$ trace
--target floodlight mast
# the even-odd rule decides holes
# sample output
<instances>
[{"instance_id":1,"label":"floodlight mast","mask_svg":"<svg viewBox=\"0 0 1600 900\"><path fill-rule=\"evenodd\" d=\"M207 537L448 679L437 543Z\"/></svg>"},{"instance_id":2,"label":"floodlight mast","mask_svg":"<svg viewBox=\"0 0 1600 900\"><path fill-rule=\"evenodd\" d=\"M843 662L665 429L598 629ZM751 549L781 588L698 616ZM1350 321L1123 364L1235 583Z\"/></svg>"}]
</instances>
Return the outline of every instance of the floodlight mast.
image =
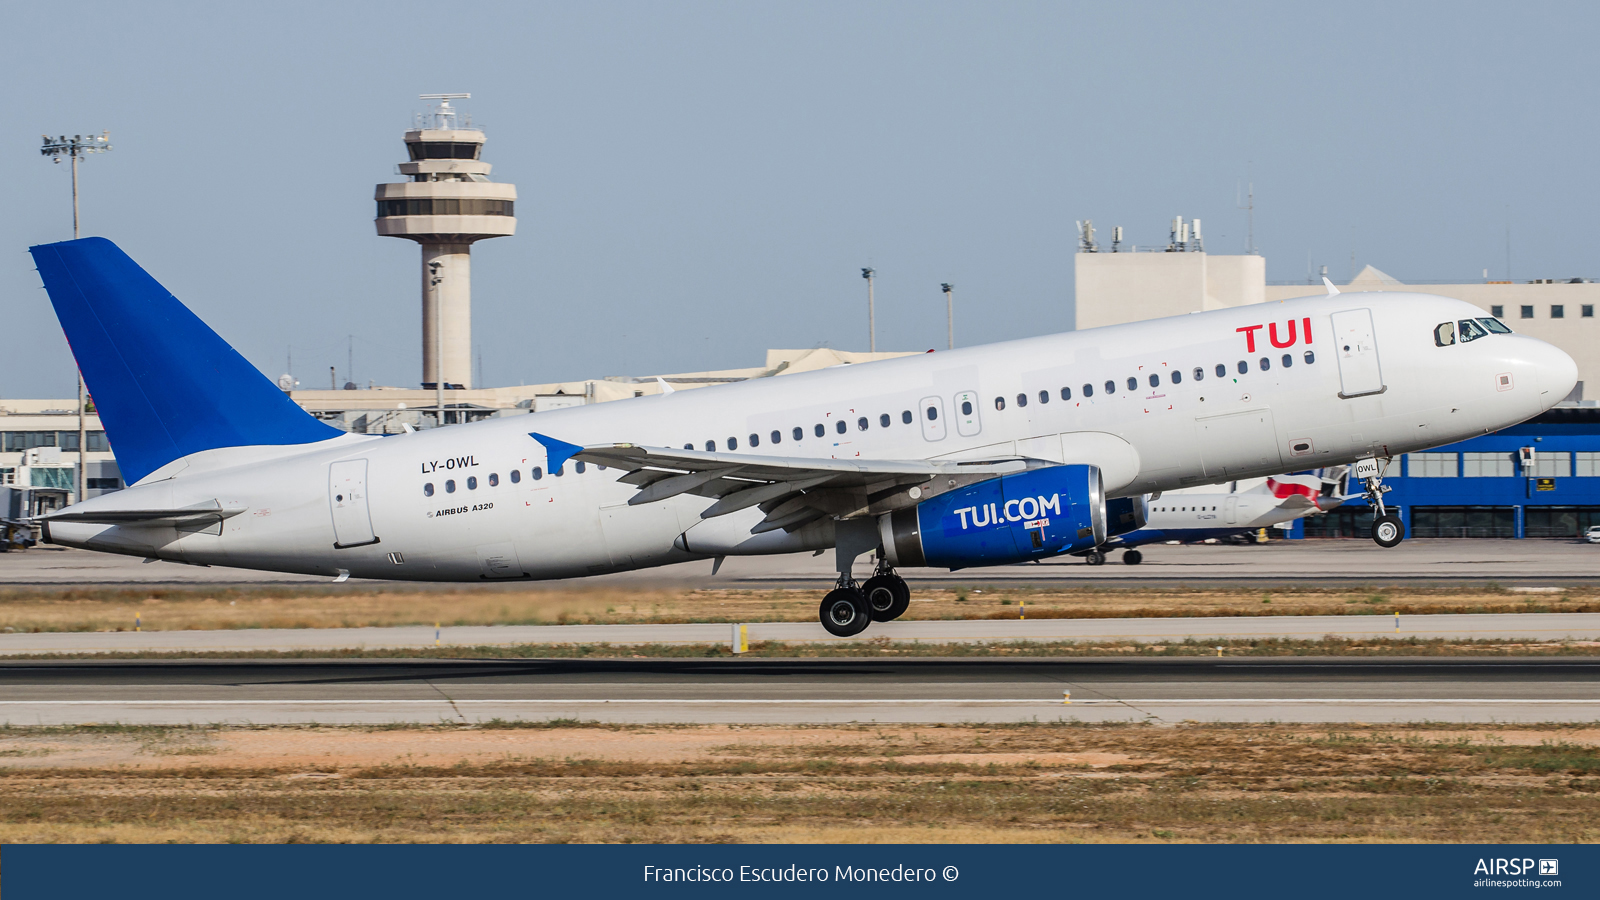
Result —
<instances>
[{"instance_id":1,"label":"floodlight mast","mask_svg":"<svg viewBox=\"0 0 1600 900\"><path fill-rule=\"evenodd\" d=\"M949 283L941 283L941 289L946 298L947 302L948 349L953 350L954 346L953 331L953 284Z\"/></svg>"},{"instance_id":2,"label":"floodlight mast","mask_svg":"<svg viewBox=\"0 0 1600 900\"><path fill-rule=\"evenodd\" d=\"M862 277L867 281L869 324L869 351L876 353L874 289L875 269L868 267L861 268Z\"/></svg>"},{"instance_id":3,"label":"floodlight mast","mask_svg":"<svg viewBox=\"0 0 1600 900\"><path fill-rule=\"evenodd\" d=\"M70 159L73 215L73 237L76 241L80 236L80 221L78 191L78 162L81 157L111 150L108 131L103 130L99 136L74 135L70 139L64 135L56 138L44 134L41 154L50 158L58 165L64 155ZM86 415L87 393L80 365L78 373L78 452L79 456L76 488L77 502L86 500Z\"/></svg>"}]
</instances>

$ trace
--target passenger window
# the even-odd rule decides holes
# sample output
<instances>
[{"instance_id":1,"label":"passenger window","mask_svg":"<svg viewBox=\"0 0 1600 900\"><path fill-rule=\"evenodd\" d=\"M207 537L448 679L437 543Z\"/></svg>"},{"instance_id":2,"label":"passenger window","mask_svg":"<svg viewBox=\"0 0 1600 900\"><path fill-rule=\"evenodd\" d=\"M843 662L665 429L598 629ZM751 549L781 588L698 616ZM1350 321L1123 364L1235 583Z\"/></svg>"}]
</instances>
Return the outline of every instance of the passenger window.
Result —
<instances>
[{"instance_id":1,"label":"passenger window","mask_svg":"<svg viewBox=\"0 0 1600 900\"><path fill-rule=\"evenodd\" d=\"M728 437L726 440L726 446L729 451L735 451L738 447L738 442L736 437Z\"/></svg>"},{"instance_id":2,"label":"passenger window","mask_svg":"<svg viewBox=\"0 0 1600 900\"><path fill-rule=\"evenodd\" d=\"M1286 368L1291 367L1293 363L1293 359L1292 354L1284 354L1281 359L1281 365Z\"/></svg>"},{"instance_id":3,"label":"passenger window","mask_svg":"<svg viewBox=\"0 0 1600 900\"><path fill-rule=\"evenodd\" d=\"M913 413L909 410L904 410L901 415L901 417L903 424L911 424L914 418Z\"/></svg>"},{"instance_id":4,"label":"passenger window","mask_svg":"<svg viewBox=\"0 0 1600 900\"><path fill-rule=\"evenodd\" d=\"M1085 398L1092 397L1094 392L1092 384L1084 384L1082 387L1082 393Z\"/></svg>"},{"instance_id":5,"label":"passenger window","mask_svg":"<svg viewBox=\"0 0 1600 900\"><path fill-rule=\"evenodd\" d=\"M583 474L586 470L586 463L582 461L575 462L575 472L578 474Z\"/></svg>"},{"instance_id":6,"label":"passenger window","mask_svg":"<svg viewBox=\"0 0 1600 900\"><path fill-rule=\"evenodd\" d=\"M445 482L445 487L446 493L454 493L456 489L456 484L454 480L450 479Z\"/></svg>"},{"instance_id":7,"label":"passenger window","mask_svg":"<svg viewBox=\"0 0 1600 900\"><path fill-rule=\"evenodd\" d=\"M835 429L838 434L845 434L847 431L847 425L843 419L837 421Z\"/></svg>"},{"instance_id":8,"label":"passenger window","mask_svg":"<svg viewBox=\"0 0 1600 900\"><path fill-rule=\"evenodd\" d=\"M693 443L688 443L683 446L683 449L688 450L693 450Z\"/></svg>"},{"instance_id":9,"label":"passenger window","mask_svg":"<svg viewBox=\"0 0 1600 900\"><path fill-rule=\"evenodd\" d=\"M1027 406L1028 399L1026 394L1018 394L1016 400L1019 408Z\"/></svg>"},{"instance_id":10,"label":"passenger window","mask_svg":"<svg viewBox=\"0 0 1600 900\"><path fill-rule=\"evenodd\" d=\"M771 443L776 444L781 443L781 430L773 430L769 435Z\"/></svg>"},{"instance_id":11,"label":"passenger window","mask_svg":"<svg viewBox=\"0 0 1600 900\"><path fill-rule=\"evenodd\" d=\"M888 428L891 424L891 417L887 414L880 414L880 427Z\"/></svg>"},{"instance_id":12,"label":"passenger window","mask_svg":"<svg viewBox=\"0 0 1600 900\"><path fill-rule=\"evenodd\" d=\"M509 471L509 479L514 484L520 483L521 478L521 474L520 470L514 470Z\"/></svg>"},{"instance_id":13,"label":"passenger window","mask_svg":"<svg viewBox=\"0 0 1600 900\"><path fill-rule=\"evenodd\" d=\"M543 476L543 471L542 467L532 467L531 474L534 481L541 480Z\"/></svg>"},{"instance_id":14,"label":"passenger window","mask_svg":"<svg viewBox=\"0 0 1600 900\"><path fill-rule=\"evenodd\" d=\"M1193 379L1200 382L1205 376L1203 367L1195 367L1193 370Z\"/></svg>"},{"instance_id":15,"label":"passenger window","mask_svg":"<svg viewBox=\"0 0 1600 900\"><path fill-rule=\"evenodd\" d=\"M1510 328L1506 326L1498 318L1483 318L1476 320L1490 332L1500 334L1512 333ZM1586 317L1591 313L1585 313ZM1591 309L1589 306L1584 309Z\"/></svg>"},{"instance_id":16,"label":"passenger window","mask_svg":"<svg viewBox=\"0 0 1600 900\"><path fill-rule=\"evenodd\" d=\"M938 419L938 407L931 405L926 408L926 416L929 421L933 421Z\"/></svg>"},{"instance_id":17,"label":"passenger window","mask_svg":"<svg viewBox=\"0 0 1600 900\"><path fill-rule=\"evenodd\" d=\"M869 420L865 417L858 418L857 426L859 431L867 431L869 428Z\"/></svg>"},{"instance_id":18,"label":"passenger window","mask_svg":"<svg viewBox=\"0 0 1600 900\"><path fill-rule=\"evenodd\" d=\"M996 410L1005 410L1005 399L1002 397L996 397L994 403Z\"/></svg>"},{"instance_id":19,"label":"passenger window","mask_svg":"<svg viewBox=\"0 0 1600 900\"><path fill-rule=\"evenodd\" d=\"M797 426L792 429L792 437L796 442L803 440L803 436L804 432L802 428Z\"/></svg>"},{"instance_id":20,"label":"passenger window","mask_svg":"<svg viewBox=\"0 0 1600 900\"><path fill-rule=\"evenodd\" d=\"M1438 325L1434 330L1434 338L1436 346L1443 347L1455 344L1455 325L1451 322L1446 322Z\"/></svg>"},{"instance_id":21,"label":"passenger window","mask_svg":"<svg viewBox=\"0 0 1600 900\"><path fill-rule=\"evenodd\" d=\"M705 452L715 452L716 445L714 440L709 440L705 442Z\"/></svg>"},{"instance_id":22,"label":"passenger window","mask_svg":"<svg viewBox=\"0 0 1600 900\"><path fill-rule=\"evenodd\" d=\"M1129 377L1127 380L1127 387L1129 391L1138 391L1138 382L1136 377Z\"/></svg>"},{"instance_id":23,"label":"passenger window","mask_svg":"<svg viewBox=\"0 0 1600 900\"><path fill-rule=\"evenodd\" d=\"M1067 387L1060 388L1061 399L1066 400L1070 400L1072 396L1071 388Z\"/></svg>"},{"instance_id":24,"label":"passenger window","mask_svg":"<svg viewBox=\"0 0 1600 900\"><path fill-rule=\"evenodd\" d=\"M1181 370L1173 370L1170 374L1170 379L1173 384L1181 383L1182 379L1182 374Z\"/></svg>"},{"instance_id":25,"label":"passenger window","mask_svg":"<svg viewBox=\"0 0 1600 900\"><path fill-rule=\"evenodd\" d=\"M818 437L823 437L825 434L825 425L819 423L814 426L814 434Z\"/></svg>"},{"instance_id":26,"label":"passenger window","mask_svg":"<svg viewBox=\"0 0 1600 900\"><path fill-rule=\"evenodd\" d=\"M1041 390L1038 394L1039 403L1044 404L1050 402L1050 396L1048 391Z\"/></svg>"},{"instance_id":27,"label":"passenger window","mask_svg":"<svg viewBox=\"0 0 1600 900\"><path fill-rule=\"evenodd\" d=\"M1315 356L1314 351L1308 350L1303 353L1304 361L1308 364L1313 364L1315 360Z\"/></svg>"},{"instance_id":28,"label":"passenger window","mask_svg":"<svg viewBox=\"0 0 1600 900\"><path fill-rule=\"evenodd\" d=\"M1104 383L1105 393L1109 395L1114 394L1116 388L1115 381L1109 380Z\"/></svg>"},{"instance_id":29,"label":"passenger window","mask_svg":"<svg viewBox=\"0 0 1600 900\"><path fill-rule=\"evenodd\" d=\"M1248 364L1246 360L1240 360L1237 364L1237 370L1239 374L1246 374L1248 371Z\"/></svg>"},{"instance_id":30,"label":"passenger window","mask_svg":"<svg viewBox=\"0 0 1600 900\"><path fill-rule=\"evenodd\" d=\"M424 486L424 495L427 497L432 497L435 492L433 483L426 483Z\"/></svg>"},{"instance_id":31,"label":"passenger window","mask_svg":"<svg viewBox=\"0 0 1600 900\"><path fill-rule=\"evenodd\" d=\"M1460 338L1463 343L1472 341L1482 337L1488 336L1489 332L1475 321L1471 319L1467 319L1459 321L1459 334Z\"/></svg>"},{"instance_id":32,"label":"passenger window","mask_svg":"<svg viewBox=\"0 0 1600 900\"><path fill-rule=\"evenodd\" d=\"M1259 361L1259 366L1260 370L1265 371L1269 370L1271 365L1270 359L1266 357L1262 357Z\"/></svg>"},{"instance_id":33,"label":"passenger window","mask_svg":"<svg viewBox=\"0 0 1600 900\"><path fill-rule=\"evenodd\" d=\"M1147 377L1151 388L1159 387L1160 381L1160 376L1157 374L1152 374Z\"/></svg>"},{"instance_id":34,"label":"passenger window","mask_svg":"<svg viewBox=\"0 0 1600 900\"><path fill-rule=\"evenodd\" d=\"M491 473L488 477L488 485L491 487L496 487L499 483L499 477L497 473Z\"/></svg>"},{"instance_id":35,"label":"passenger window","mask_svg":"<svg viewBox=\"0 0 1600 900\"><path fill-rule=\"evenodd\" d=\"M478 486L478 480L476 476L469 476L466 482L468 490L476 490Z\"/></svg>"},{"instance_id":36,"label":"passenger window","mask_svg":"<svg viewBox=\"0 0 1600 900\"><path fill-rule=\"evenodd\" d=\"M759 446L760 436L756 433L752 433L748 437L749 446L753 448Z\"/></svg>"},{"instance_id":37,"label":"passenger window","mask_svg":"<svg viewBox=\"0 0 1600 900\"><path fill-rule=\"evenodd\" d=\"M558 477L564 476L565 470L565 465L563 464L552 471L552 474Z\"/></svg>"},{"instance_id":38,"label":"passenger window","mask_svg":"<svg viewBox=\"0 0 1600 900\"><path fill-rule=\"evenodd\" d=\"M1226 365L1222 364L1217 364L1215 367L1215 373L1217 377L1225 377L1227 373Z\"/></svg>"}]
</instances>

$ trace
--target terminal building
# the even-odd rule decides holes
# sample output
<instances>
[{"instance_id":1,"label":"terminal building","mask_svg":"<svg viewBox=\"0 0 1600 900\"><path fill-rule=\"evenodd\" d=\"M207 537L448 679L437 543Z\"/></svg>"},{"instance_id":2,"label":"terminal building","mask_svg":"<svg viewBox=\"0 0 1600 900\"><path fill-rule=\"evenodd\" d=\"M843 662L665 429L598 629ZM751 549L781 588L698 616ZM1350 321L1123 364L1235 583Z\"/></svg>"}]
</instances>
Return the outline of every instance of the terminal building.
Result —
<instances>
[{"instance_id":1,"label":"terminal building","mask_svg":"<svg viewBox=\"0 0 1600 900\"><path fill-rule=\"evenodd\" d=\"M1542 278L1516 283L1505 281L1405 284L1368 265L1339 289L1343 293L1406 291L1442 295L1470 302L1517 330L1561 347L1577 361L1580 381L1560 405L1523 425L1394 460L1388 471L1386 504L1398 510L1411 537L1575 538L1591 525L1600 524L1600 402L1583 398L1589 374L1600 378L1600 284L1586 277ZM1120 228L1112 245L1100 246L1091 223L1082 223L1075 264L1078 329L1323 294L1322 283L1266 283L1264 258L1258 255L1215 255L1204 252L1199 222L1173 222L1168 243L1150 247L1123 245ZM1294 520L1291 537L1367 538L1374 513L1358 495L1330 513Z\"/></svg>"}]
</instances>

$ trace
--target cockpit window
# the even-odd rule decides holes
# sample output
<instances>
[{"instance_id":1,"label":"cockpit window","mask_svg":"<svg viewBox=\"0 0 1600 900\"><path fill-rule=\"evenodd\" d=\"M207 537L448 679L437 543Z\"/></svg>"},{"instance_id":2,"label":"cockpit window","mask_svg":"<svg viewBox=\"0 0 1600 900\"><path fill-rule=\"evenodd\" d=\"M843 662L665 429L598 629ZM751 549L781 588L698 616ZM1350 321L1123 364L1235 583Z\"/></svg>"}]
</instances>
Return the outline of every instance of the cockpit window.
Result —
<instances>
[{"instance_id":1,"label":"cockpit window","mask_svg":"<svg viewBox=\"0 0 1600 900\"><path fill-rule=\"evenodd\" d=\"M1460 337L1463 343L1472 341L1482 337L1488 336L1489 332L1480 325L1475 320L1469 319L1459 321Z\"/></svg>"},{"instance_id":2,"label":"cockpit window","mask_svg":"<svg viewBox=\"0 0 1600 900\"><path fill-rule=\"evenodd\" d=\"M1454 323L1448 322L1437 325L1434 331L1434 337L1436 345L1441 347L1455 344L1455 328Z\"/></svg>"},{"instance_id":3,"label":"cockpit window","mask_svg":"<svg viewBox=\"0 0 1600 900\"><path fill-rule=\"evenodd\" d=\"M1481 318L1476 321L1490 332L1500 334L1512 333L1512 330L1497 318Z\"/></svg>"}]
</instances>

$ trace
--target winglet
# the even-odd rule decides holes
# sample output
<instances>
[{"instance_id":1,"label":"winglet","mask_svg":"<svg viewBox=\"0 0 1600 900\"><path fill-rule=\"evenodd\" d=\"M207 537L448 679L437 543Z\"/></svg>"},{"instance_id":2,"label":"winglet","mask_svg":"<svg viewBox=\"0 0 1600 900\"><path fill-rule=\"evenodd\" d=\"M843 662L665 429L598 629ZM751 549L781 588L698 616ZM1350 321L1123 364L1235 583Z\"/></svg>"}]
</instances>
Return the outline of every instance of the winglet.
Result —
<instances>
[{"instance_id":1,"label":"winglet","mask_svg":"<svg viewBox=\"0 0 1600 900\"><path fill-rule=\"evenodd\" d=\"M540 443L546 448L547 456L547 465L552 472L562 467L567 460L583 450L582 446L570 443L537 433L529 433L531 437Z\"/></svg>"},{"instance_id":2,"label":"winglet","mask_svg":"<svg viewBox=\"0 0 1600 900\"><path fill-rule=\"evenodd\" d=\"M1337 287L1325 276L1323 276L1322 280L1326 287L1329 296L1336 295L1340 293Z\"/></svg>"},{"instance_id":3,"label":"winglet","mask_svg":"<svg viewBox=\"0 0 1600 900\"><path fill-rule=\"evenodd\" d=\"M675 389L662 378L658 376L654 378L660 387L660 394L670 394L675 392Z\"/></svg>"}]
</instances>

